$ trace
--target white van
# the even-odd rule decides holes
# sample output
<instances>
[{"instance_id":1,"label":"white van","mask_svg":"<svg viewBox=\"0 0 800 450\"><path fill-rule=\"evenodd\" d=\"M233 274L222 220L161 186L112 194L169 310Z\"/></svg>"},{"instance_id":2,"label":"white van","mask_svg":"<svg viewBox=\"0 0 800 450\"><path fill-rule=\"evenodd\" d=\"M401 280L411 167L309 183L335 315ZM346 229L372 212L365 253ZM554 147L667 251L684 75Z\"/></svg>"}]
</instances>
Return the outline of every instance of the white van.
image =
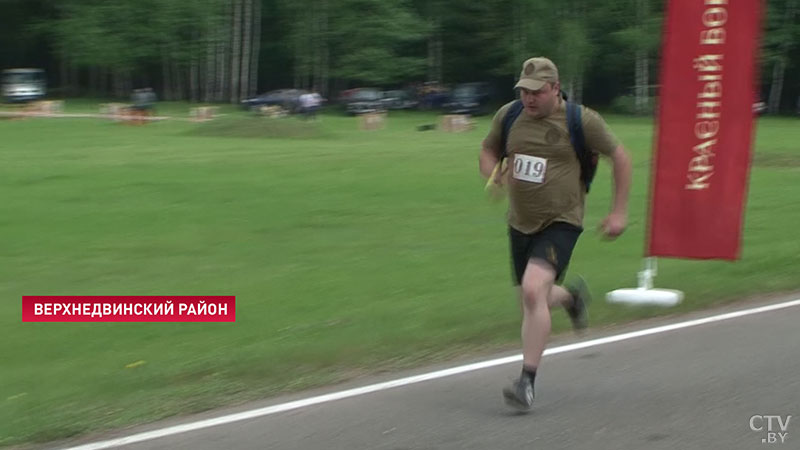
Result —
<instances>
[{"instance_id":1,"label":"white van","mask_svg":"<svg viewBox=\"0 0 800 450\"><path fill-rule=\"evenodd\" d=\"M10 102L24 102L41 99L45 96L46 88L45 72L41 69L27 68L17 68L2 70L2 94L5 101Z\"/></svg>"}]
</instances>

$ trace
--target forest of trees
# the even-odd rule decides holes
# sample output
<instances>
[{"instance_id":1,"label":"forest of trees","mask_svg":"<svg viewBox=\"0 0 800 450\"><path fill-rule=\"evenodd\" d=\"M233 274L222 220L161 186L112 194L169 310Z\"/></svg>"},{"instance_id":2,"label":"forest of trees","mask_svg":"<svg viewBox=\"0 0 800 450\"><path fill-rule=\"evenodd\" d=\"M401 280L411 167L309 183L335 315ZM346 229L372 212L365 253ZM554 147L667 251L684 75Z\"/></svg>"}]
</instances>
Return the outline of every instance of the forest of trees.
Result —
<instances>
[{"instance_id":1,"label":"forest of trees","mask_svg":"<svg viewBox=\"0 0 800 450\"><path fill-rule=\"evenodd\" d=\"M47 70L50 90L64 96L126 97L134 87L153 86L162 99L233 103L266 90L290 87L315 89L327 96L354 86L397 87L425 81L448 83L486 81L495 85L504 97L512 96L511 86L522 61L530 56L547 55L559 65L564 89L587 104L602 105L628 101L639 114L648 111L657 76L664 0L562 0L554 3L537 0L0 0L0 67L40 67ZM800 0L767 0L760 66L763 98L771 112L794 111L800 104Z\"/></svg>"}]
</instances>

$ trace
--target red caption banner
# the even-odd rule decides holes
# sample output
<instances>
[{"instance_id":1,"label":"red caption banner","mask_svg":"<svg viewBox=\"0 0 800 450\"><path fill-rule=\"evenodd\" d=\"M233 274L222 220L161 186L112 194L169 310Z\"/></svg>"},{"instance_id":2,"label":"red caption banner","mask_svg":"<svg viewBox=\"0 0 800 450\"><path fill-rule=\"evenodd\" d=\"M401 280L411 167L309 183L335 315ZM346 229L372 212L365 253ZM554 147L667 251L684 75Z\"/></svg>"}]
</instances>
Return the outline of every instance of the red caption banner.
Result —
<instances>
[{"instance_id":1,"label":"red caption banner","mask_svg":"<svg viewBox=\"0 0 800 450\"><path fill-rule=\"evenodd\" d=\"M668 6L663 42L659 115L656 146L653 163L647 256L705 259L737 259L740 254L741 233L752 147L753 105L756 95L756 72L762 9L762 0L670 0Z\"/></svg>"},{"instance_id":2,"label":"red caption banner","mask_svg":"<svg viewBox=\"0 0 800 450\"><path fill-rule=\"evenodd\" d=\"M235 296L22 296L22 322L235 322Z\"/></svg>"}]
</instances>

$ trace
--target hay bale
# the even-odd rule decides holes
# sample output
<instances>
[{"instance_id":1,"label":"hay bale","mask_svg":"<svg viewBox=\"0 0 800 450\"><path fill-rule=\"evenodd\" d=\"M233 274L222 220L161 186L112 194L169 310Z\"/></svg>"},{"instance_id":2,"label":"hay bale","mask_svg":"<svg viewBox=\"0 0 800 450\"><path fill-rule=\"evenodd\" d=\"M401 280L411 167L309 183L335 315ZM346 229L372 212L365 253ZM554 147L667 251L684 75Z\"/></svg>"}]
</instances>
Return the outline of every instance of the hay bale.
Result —
<instances>
[{"instance_id":1,"label":"hay bale","mask_svg":"<svg viewBox=\"0 0 800 450\"><path fill-rule=\"evenodd\" d=\"M381 129L385 128L386 116L386 112L375 112L363 114L359 116L359 128L362 130L374 130Z\"/></svg>"},{"instance_id":2,"label":"hay bale","mask_svg":"<svg viewBox=\"0 0 800 450\"><path fill-rule=\"evenodd\" d=\"M38 101L32 102L26 106L25 111L43 114L54 114L63 112L63 101L44 100L42 101Z\"/></svg>"},{"instance_id":3,"label":"hay bale","mask_svg":"<svg viewBox=\"0 0 800 450\"><path fill-rule=\"evenodd\" d=\"M130 105L122 103L106 103L100 105L100 114L108 116L112 118L116 121L126 120L130 114Z\"/></svg>"},{"instance_id":4,"label":"hay bale","mask_svg":"<svg viewBox=\"0 0 800 450\"><path fill-rule=\"evenodd\" d=\"M261 106L258 111L264 116L271 118L277 118L284 117L288 115L288 111L280 106L276 105L270 106Z\"/></svg>"},{"instance_id":5,"label":"hay bale","mask_svg":"<svg viewBox=\"0 0 800 450\"><path fill-rule=\"evenodd\" d=\"M475 124L469 115L461 115L455 114L453 115L443 115L441 123L441 129L446 132L459 132L468 131L474 128Z\"/></svg>"},{"instance_id":6,"label":"hay bale","mask_svg":"<svg viewBox=\"0 0 800 450\"><path fill-rule=\"evenodd\" d=\"M216 115L217 107L206 106L191 108L190 112L191 120L197 122L203 122L213 120Z\"/></svg>"}]
</instances>

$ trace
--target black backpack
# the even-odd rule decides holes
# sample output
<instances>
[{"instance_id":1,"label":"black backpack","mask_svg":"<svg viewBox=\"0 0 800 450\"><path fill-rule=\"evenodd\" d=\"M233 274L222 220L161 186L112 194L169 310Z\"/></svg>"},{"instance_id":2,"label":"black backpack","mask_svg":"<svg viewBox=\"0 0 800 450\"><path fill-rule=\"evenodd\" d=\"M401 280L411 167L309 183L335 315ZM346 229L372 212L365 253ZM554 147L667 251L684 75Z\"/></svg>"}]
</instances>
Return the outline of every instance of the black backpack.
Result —
<instances>
[{"instance_id":1,"label":"black backpack","mask_svg":"<svg viewBox=\"0 0 800 450\"><path fill-rule=\"evenodd\" d=\"M598 155L585 147L585 141L581 119L581 106L567 100L566 104L567 110L567 126L569 133L571 143L577 155L581 170L581 179L585 186L586 192L589 192L591 184L595 176L598 162ZM516 100L509 108L502 122L501 144L502 158L506 158L508 154L507 149L507 142L509 133L512 125L523 110L523 105L520 100Z\"/></svg>"}]
</instances>

